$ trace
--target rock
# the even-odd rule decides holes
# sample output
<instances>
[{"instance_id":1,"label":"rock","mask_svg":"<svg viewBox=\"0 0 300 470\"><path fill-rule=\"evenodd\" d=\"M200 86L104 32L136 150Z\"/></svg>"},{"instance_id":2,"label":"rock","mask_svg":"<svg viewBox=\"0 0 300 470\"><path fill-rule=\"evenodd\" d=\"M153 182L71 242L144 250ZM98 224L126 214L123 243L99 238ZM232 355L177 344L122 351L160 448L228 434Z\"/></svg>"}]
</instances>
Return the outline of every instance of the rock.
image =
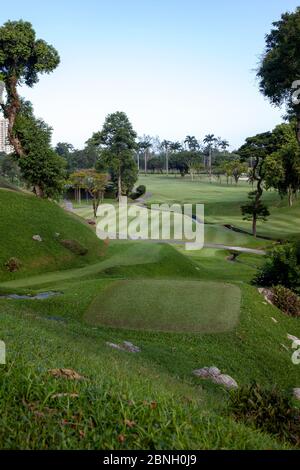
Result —
<instances>
[{"instance_id":1,"label":"rock","mask_svg":"<svg viewBox=\"0 0 300 470\"><path fill-rule=\"evenodd\" d=\"M59 238L60 237L60 233L56 232L54 235L55 238Z\"/></svg>"},{"instance_id":2,"label":"rock","mask_svg":"<svg viewBox=\"0 0 300 470\"><path fill-rule=\"evenodd\" d=\"M295 341L300 341L298 337L288 334L287 333L287 338L294 342Z\"/></svg>"},{"instance_id":3,"label":"rock","mask_svg":"<svg viewBox=\"0 0 300 470\"><path fill-rule=\"evenodd\" d=\"M211 378L217 376L221 374L221 372L217 367L211 366L213 367L204 367L204 368L193 371L193 374L200 377L205 378Z\"/></svg>"},{"instance_id":4,"label":"rock","mask_svg":"<svg viewBox=\"0 0 300 470\"><path fill-rule=\"evenodd\" d=\"M42 239L40 235L34 235L32 238L33 240L38 242L42 242Z\"/></svg>"},{"instance_id":5,"label":"rock","mask_svg":"<svg viewBox=\"0 0 300 470\"><path fill-rule=\"evenodd\" d=\"M124 351L124 350L121 346L114 343L106 342L106 345L114 349L115 349L119 350Z\"/></svg>"},{"instance_id":6,"label":"rock","mask_svg":"<svg viewBox=\"0 0 300 470\"><path fill-rule=\"evenodd\" d=\"M50 375L54 376L56 378L65 378L71 380L84 380L84 377L79 374L74 370L72 369L68 369L61 368L57 369L52 369L48 371Z\"/></svg>"},{"instance_id":7,"label":"rock","mask_svg":"<svg viewBox=\"0 0 300 470\"><path fill-rule=\"evenodd\" d=\"M295 398L300 401L300 388L294 388L293 390L293 394L294 398Z\"/></svg>"},{"instance_id":8,"label":"rock","mask_svg":"<svg viewBox=\"0 0 300 470\"><path fill-rule=\"evenodd\" d=\"M221 375L214 376L211 378L214 383L221 385L229 389L234 389L238 388L238 385L236 381L230 376L225 374L221 374Z\"/></svg>"},{"instance_id":9,"label":"rock","mask_svg":"<svg viewBox=\"0 0 300 470\"><path fill-rule=\"evenodd\" d=\"M209 372L209 368L208 367L204 367L204 368L196 370L193 371L193 374L199 377L205 378L209 378L210 376Z\"/></svg>"},{"instance_id":10,"label":"rock","mask_svg":"<svg viewBox=\"0 0 300 470\"><path fill-rule=\"evenodd\" d=\"M214 367L210 367L208 370L208 371L210 375L211 376L213 377L218 376L222 373L221 372L218 368L213 366Z\"/></svg>"},{"instance_id":11,"label":"rock","mask_svg":"<svg viewBox=\"0 0 300 470\"><path fill-rule=\"evenodd\" d=\"M134 345L130 342L124 341L123 344L125 349L130 352L135 353L137 353L141 351L140 348Z\"/></svg>"},{"instance_id":12,"label":"rock","mask_svg":"<svg viewBox=\"0 0 300 470\"><path fill-rule=\"evenodd\" d=\"M262 288L258 288L258 292L263 295L265 300L268 304L273 305L273 299L274 295L271 289Z\"/></svg>"},{"instance_id":13,"label":"rock","mask_svg":"<svg viewBox=\"0 0 300 470\"><path fill-rule=\"evenodd\" d=\"M122 351L134 353L138 353L141 352L141 349L130 342L126 341L124 341L122 345L108 342L106 342L107 345L112 348L115 349Z\"/></svg>"},{"instance_id":14,"label":"rock","mask_svg":"<svg viewBox=\"0 0 300 470\"><path fill-rule=\"evenodd\" d=\"M229 389L233 389L238 388L238 384L237 383L233 378L228 375L224 374L221 374L221 372L217 367L211 366L213 367L205 367L201 369L195 370L194 369L193 374L197 376L202 378L211 379L214 383L225 386L225 387Z\"/></svg>"}]
</instances>

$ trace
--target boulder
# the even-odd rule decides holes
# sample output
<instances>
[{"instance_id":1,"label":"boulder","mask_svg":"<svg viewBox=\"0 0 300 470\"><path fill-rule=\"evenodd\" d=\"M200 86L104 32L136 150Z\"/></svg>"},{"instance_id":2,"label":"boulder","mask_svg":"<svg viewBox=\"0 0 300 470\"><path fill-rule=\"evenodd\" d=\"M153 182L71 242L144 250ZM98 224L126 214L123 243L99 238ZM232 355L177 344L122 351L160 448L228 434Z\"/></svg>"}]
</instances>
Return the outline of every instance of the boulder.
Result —
<instances>
[{"instance_id":1,"label":"boulder","mask_svg":"<svg viewBox=\"0 0 300 470\"><path fill-rule=\"evenodd\" d=\"M230 376L225 374L220 374L222 375L219 375L211 377L211 380L215 383L223 386L229 389L234 389L238 388L238 385L236 381Z\"/></svg>"},{"instance_id":2,"label":"boulder","mask_svg":"<svg viewBox=\"0 0 300 470\"><path fill-rule=\"evenodd\" d=\"M217 367L211 366L213 367L204 367L204 368L193 371L193 374L200 377L205 378L209 378L217 376L221 374L221 372Z\"/></svg>"},{"instance_id":3,"label":"boulder","mask_svg":"<svg viewBox=\"0 0 300 470\"><path fill-rule=\"evenodd\" d=\"M32 238L33 240L38 242L42 242L42 237L39 235L36 235L32 236Z\"/></svg>"},{"instance_id":4,"label":"boulder","mask_svg":"<svg viewBox=\"0 0 300 470\"><path fill-rule=\"evenodd\" d=\"M123 347L128 351L133 353L137 353L141 351L140 348L134 345L130 342L126 341L123 342Z\"/></svg>"},{"instance_id":5,"label":"boulder","mask_svg":"<svg viewBox=\"0 0 300 470\"><path fill-rule=\"evenodd\" d=\"M293 394L294 398L296 398L299 402L300 400L300 388L294 388L293 390Z\"/></svg>"}]
</instances>

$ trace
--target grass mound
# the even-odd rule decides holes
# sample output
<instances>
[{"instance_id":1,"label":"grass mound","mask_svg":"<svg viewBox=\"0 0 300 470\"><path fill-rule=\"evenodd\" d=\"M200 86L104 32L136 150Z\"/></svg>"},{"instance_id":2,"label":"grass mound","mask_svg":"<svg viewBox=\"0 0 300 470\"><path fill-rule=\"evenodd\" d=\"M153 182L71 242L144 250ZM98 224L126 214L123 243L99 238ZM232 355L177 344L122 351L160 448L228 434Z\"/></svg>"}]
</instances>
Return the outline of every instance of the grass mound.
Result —
<instances>
[{"instance_id":1,"label":"grass mound","mask_svg":"<svg viewBox=\"0 0 300 470\"><path fill-rule=\"evenodd\" d=\"M102 325L120 328L174 332L195 332L208 333L229 331L235 327L238 322L240 306L240 289L236 286L220 283L192 281L166 281L144 280L130 281L117 281L110 283L92 303L86 315L86 320L94 324Z\"/></svg>"},{"instance_id":2,"label":"grass mound","mask_svg":"<svg viewBox=\"0 0 300 470\"><path fill-rule=\"evenodd\" d=\"M98 239L91 228L85 225L80 219L67 213L54 202L39 199L31 195L0 189L0 280L8 280L27 276L31 274L83 266L88 263L95 262L102 252L103 242ZM64 248L56 238L58 232L62 239L76 239L79 244L87 248L89 252L84 258ZM19 258L21 265L20 271L10 274L5 267L5 263L12 257ZM32 235L41 235L43 242L37 242L33 240Z\"/></svg>"}]
</instances>

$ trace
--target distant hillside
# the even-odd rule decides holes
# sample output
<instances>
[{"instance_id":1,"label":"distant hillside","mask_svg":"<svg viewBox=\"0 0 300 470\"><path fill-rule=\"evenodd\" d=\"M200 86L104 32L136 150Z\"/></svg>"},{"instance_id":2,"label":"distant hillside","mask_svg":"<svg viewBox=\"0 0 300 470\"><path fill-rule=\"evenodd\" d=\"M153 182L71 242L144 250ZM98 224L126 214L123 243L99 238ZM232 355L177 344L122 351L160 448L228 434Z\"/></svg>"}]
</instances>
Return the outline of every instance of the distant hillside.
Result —
<instances>
[{"instance_id":1,"label":"distant hillside","mask_svg":"<svg viewBox=\"0 0 300 470\"><path fill-rule=\"evenodd\" d=\"M32 195L0 189L0 280L13 279L17 277L24 277L24 275L74 267L79 267L95 261L102 255L103 244L96 236L91 228L75 216L67 213L55 203L45 200L41 200ZM60 240L75 240L88 250L86 255L75 254L58 241L57 234ZM9 273L4 265L12 256L19 259L22 265L20 271L15 273ZM35 241L31 238L35 235L41 235L42 242Z\"/></svg>"}]
</instances>

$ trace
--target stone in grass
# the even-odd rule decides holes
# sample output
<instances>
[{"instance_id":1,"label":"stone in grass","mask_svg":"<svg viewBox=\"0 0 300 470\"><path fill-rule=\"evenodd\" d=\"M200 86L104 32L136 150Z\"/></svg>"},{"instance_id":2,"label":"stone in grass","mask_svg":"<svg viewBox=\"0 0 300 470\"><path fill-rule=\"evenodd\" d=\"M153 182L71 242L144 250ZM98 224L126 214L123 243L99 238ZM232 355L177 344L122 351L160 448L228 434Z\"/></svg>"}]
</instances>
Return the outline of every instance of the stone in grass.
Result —
<instances>
[{"instance_id":1,"label":"stone in grass","mask_svg":"<svg viewBox=\"0 0 300 470\"><path fill-rule=\"evenodd\" d=\"M221 373L221 372L217 367L211 366L213 367L204 367L204 368L193 371L193 374L200 377L205 378L209 378L220 375Z\"/></svg>"},{"instance_id":2,"label":"stone in grass","mask_svg":"<svg viewBox=\"0 0 300 470\"><path fill-rule=\"evenodd\" d=\"M214 367L205 367L201 369L195 370L194 369L193 374L199 377L209 379L213 381L215 383L221 385L229 389L233 389L238 388L238 384L237 383L233 378L228 375L224 374L221 374L221 372L218 368L213 366Z\"/></svg>"},{"instance_id":3,"label":"stone in grass","mask_svg":"<svg viewBox=\"0 0 300 470\"><path fill-rule=\"evenodd\" d=\"M211 377L211 380L215 383L223 386L229 389L234 389L238 388L238 385L236 381L230 376L225 374L221 374L221 375Z\"/></svg>"},{"instance_id":4,"label":"stone in grass","mask_svg":"<svg viewBox=\"0 0 300 470\"><path fill-rule=\"evenodd\" d=\"M125 340L122 344L122 345L109 342L106 342L107 345L112 348L117 350L134 353L138 353L141 352L141 349L130 342L126 341Z\"/></svg>"},{"instance_id":5,"label":"stone in grass","mask_svg":"<svg viewBox=\"0 0 300 470\"><path fill-rule=\"evenodd\" d=\"M38 242L42 242L42 237L39 235L33 235L32 238L33 240Z\"/></svg>"},{"instance_id":6,"label":"stone in grass","mask_svg":"<svg viewBox=\"0 0 300 470\"><path fill-rule=\"evenodd\" d=\"M294 398L296 398L299 402L300 400L300 388L294 388L293 390L293 394Z\"/></svg>"},{"instance_id":7,"label":"stone in grass","mask_svg":"<svg viewBox=\"0 0 300 470\"><path fill-rule=\"evenodd\" d=\"M136 346L133 343L126 341L123 342L123 347L128 351L134 353L138 353L142 350L140 348Z\"/></svg>"}]
</instances>

